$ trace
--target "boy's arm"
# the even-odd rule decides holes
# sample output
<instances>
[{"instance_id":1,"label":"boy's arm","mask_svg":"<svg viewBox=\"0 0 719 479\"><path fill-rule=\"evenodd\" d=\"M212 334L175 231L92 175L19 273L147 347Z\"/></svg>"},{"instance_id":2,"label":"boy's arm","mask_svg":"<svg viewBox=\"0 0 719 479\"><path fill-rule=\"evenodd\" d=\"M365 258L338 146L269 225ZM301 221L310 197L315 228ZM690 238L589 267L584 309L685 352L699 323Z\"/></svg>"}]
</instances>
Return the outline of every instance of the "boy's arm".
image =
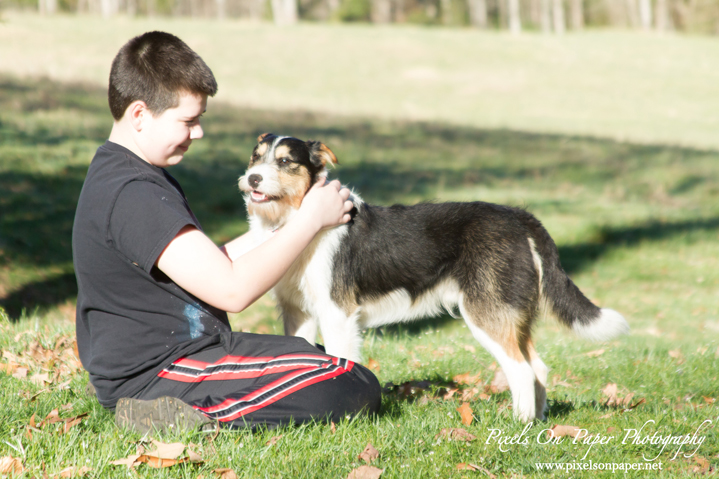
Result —
<instances>
[{"instance_id":1,"label":"boy's arm","mask_svg":"<svg viewBox=\"0 0 719 479\"><path fill-rule=\"evenodd\" d=\"M231 260L233 253L244 240L229 243L227 253L218 247L203 233L192 226L184 227L159 256L157 266L178 285L200 299L224 311L235 312L243 310L275 285L321 228L346 223L350 218L349 213L353 204L348 200L349 190L341 189L339 182L334 181L324 186L319 183L310 189L296 215L282 228L268 240L249 252Z\"/></svg>"},{"instance_id":2,"label":"boy's arm","mask_svg":"<svg viewBox=\"0 0 719 479\"><path fill-rule=\"evenodd\" d=\"M255 246L251 232L248 232L232 240L219 248L231 261L235 260L255 247Z\"/></svg>"}]
</instances>

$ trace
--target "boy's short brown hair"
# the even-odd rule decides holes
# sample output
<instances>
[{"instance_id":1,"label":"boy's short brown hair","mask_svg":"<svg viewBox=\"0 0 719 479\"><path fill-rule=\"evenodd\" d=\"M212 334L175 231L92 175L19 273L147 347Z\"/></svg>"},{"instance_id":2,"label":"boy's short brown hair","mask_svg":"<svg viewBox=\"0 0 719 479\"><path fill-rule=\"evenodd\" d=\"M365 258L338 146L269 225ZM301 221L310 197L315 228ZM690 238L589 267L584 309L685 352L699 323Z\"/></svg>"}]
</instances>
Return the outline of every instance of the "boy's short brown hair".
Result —
<instances>
[{"instance_id":1,"label":"boy's short brown hair","mask_svg":"<svg viewBox=\"0 0 719 479\"><path fill-rule=\"evenodd\" d=\"M121 119L127 108L133 101L140 100L145 102L148 108L154 115L158 115L169 109L179 105L179 93L184 92L214 96L217 90L217 84L212 72L202 59L179 38L169 33L154 31L136 37L127 42L120 50L113 61L110 76L108 98L111 112L115 120Z\"/></svg>"}]
</instances>

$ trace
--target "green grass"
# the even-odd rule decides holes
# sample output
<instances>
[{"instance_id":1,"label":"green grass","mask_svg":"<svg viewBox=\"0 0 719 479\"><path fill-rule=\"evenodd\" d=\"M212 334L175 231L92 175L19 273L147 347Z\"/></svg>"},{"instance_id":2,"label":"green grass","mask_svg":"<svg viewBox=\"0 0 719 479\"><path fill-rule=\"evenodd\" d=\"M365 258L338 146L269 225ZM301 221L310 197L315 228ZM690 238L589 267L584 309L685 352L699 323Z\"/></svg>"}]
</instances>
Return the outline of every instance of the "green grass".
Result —
<instances>
[{"instance_id":1,"label":"green grass","mask_svg":"<svg viewBox=\"0 0 719 479\"><path fill-rule=\"evenodd\" d=\"M719 153L708 147L713 115L698 114L694 74L715 44L705 39L594 33L571 38L583 45L606 42L606 51L645 49L648 64L659 63L665 51L692 52L695 58L667 56L666 96L688 121L677 121L665 138L661 118L633 118L626 110L639 111L649 98L631 79L631 64L608 64L606 78L625 79L636 95L624 97L605 138L568 118L551 129L542 121L524 129L524 111L506 103L507 128L492 128L492 109L475 111L474 121L458 115L453 123L414 121L391 110L398 90L383 91L387 110L371 103L360 109L370 90L357 85L357 95L340 114L321 113L332 100L356 91L327 78L327 105L310 112L311 103L296 103L282 112L274 102L289 98L317 99L318 91L294 90L287 80L256 97L257 104L242 98L245 83L231 68L251 69L253 63L239 54L238 67L222 61L222 50L214 52L220 75L226 75L226 96L210 102L203 141L196 142L184 162L171 170L183 185L198 217L213 240L223 242L247 230L242 201L236 187L258 133L271 131L324 141L341 161L334 174L372 203L388 204L434 200L482 200L524 206L540 218L557 242L564 267L584 292L596 302L624 313L633 329L632 335L599 345L577 340L547 318L535 332L540 354L550 368L549 420L530 429L531 444L509 446L508 453L488 441L493 428L511 437L525 428L512 418L509 392L469 400L475 422L463 427L457 409L462 400L440 398L458 373L481 373L480 389L493 380L492 361L460 323L445 316L413 325L366 331L365 356L378 362L380 383L388 385L379 417L338 424L334 433L322 424L255 433L223 431L214 442L198 433L155 436L162 441L195 442L207 463L156 470L141 466L139 477L213 477L212 469L231 466L241 477L344 477L363 462L356 457L370 441L382 454L374 464L386 470L382 477L483 477L481 472L457 471L457 463L476 463L499 477L536 476L535 462L581 462L589 447L581 444L537 445L538 432L555 424L575 425L596 433L618 436L608 445L593 447L583 461L640 463L659 452L653 445L621 444L626 429L639 428L651 419L650 434L691 434L705 419L713 420L695 457L670 460L674 451L660 454L665 477L689 477L704 457L716 470L719 444L716 432L719 364ZM87 67L76 83L11 75L0 76L0 305L6 313L0 323L0 350L26 356L35 339L48 348L73 331L75 288L69 240L74 209L89 160L110 129L104 89L96 85L106 73ZM134 474L108 463L134 452L139 435L116 429L111 414L83 394L86 373L63 374L54 384L41 386L0 373L0 456L22 457L29 477L51 476L72 465L92 467L91 477L128 477ZM122 39L149 26L149 20L87 24L64 16L54 20L10 15L0 29L0 52L8 55L7 32L23 28L43 28L25 47L27 73L39 74L28 66L42 64L33 44L65 34L47 68L67 62L67 72L78 72L83 61L105 65ZM524 41L498 35L438 30L346 28L302 25L277 39L311 42L320 33L332 39L328 51L355 35L393 36L405 49L474 38L490 41L505 55ZM266 43L273 29L267 25L215 24L163 21L157 23L187 36L204 49L233 35L256 35ZM282 333L270 296L231 319L235 330ZM62 417L90 414L66 434L58 434L59 425L49 425L30 439L23 435L33 413L39 421L55 407L72 404ZM620 395L646 401L630 412L606 404L602 388L616 382ZM442 428L464 427L478 438L469 444L436 439ZM518 67L525 58L495 54L493 68ZM63 373L61 361L33 366L29 373ZM109 31L99 44L83 43L83 34L96 28ZM689 79L680 92L671 87L682 64ZM535 53L555 41L572 50L571 41L536 38ZM463 50L446 57L447 70L456 72ZM592 106L609 109L614 100L587 95ZM294 72L298 67L280 47L280 64ZM442 88L430 87L427 102L442 97ZM392 48L366 68L396 57ZM588 108L587 121L601 123L595 109ZM588 473L553 473L559 477L588 477ZM566 82L553 87L553 98L560 98ZM265 446L269 438L282 434L275 446ZM600 348L605 352L593 358L585 354ZM61 69L50 76L68 80ZM615 141L624 134L639 141ZM710 74L703 88L714 89ZM4 62L0 70L19 69ZM707 110L716 101L705 96ZM69 379L69 389L56 387ZM430 116L443 119L438 108Z\"/></svg>"}]
</instances>

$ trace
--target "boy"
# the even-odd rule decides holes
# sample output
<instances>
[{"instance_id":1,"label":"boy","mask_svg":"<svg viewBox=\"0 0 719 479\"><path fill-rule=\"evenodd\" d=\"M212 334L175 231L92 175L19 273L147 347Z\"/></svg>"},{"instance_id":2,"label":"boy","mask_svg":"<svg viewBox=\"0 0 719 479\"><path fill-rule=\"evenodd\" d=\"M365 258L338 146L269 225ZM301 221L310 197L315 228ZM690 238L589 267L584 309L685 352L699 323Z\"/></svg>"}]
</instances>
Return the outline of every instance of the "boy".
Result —
<instances>
[{"instance_id":1,"label":"boy","mask_svg":"<svg viewBox=\"0 0 719 479\"><path fill-rule=\"evenodd\" d=\"M98 150L90 166L78 204L73 230L73 257L79 292L76 325L79 354L103 407L116 408L116 423L143 431L178 426L196 426L215 420L228 427L288 424L316 419L339 420L344 415L378 411L381 392L376 378L361 365L327 355L300 338L231 333L226 311L239 312L272 288L320 229L349 222L349 192L335 181L311 187L294 219L265 243L244 255L249 240L245 234L219 249L208 238L190 209L180 185L163 168L179 163L193 141L203 137L200 119L217 88L214 76L202 59L176 36L161 32L150 32L130 40L115 57L110 74L109 103L115 121L108 141Z\"/></svg>"}]
</instances>

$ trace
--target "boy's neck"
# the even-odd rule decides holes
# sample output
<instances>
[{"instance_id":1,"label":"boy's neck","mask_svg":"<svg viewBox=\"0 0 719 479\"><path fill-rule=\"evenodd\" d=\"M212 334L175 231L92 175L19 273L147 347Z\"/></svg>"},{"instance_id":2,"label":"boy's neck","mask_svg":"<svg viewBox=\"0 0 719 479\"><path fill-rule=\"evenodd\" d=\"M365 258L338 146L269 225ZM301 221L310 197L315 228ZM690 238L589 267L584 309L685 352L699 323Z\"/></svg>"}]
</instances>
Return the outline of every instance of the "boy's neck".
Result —
<instances>
[{"instance_id":1,"label":"boy's neck","mask_svg":"<svg viewBox=\"0 0 719 479\"><path fill-rule=\"evenodd\" d=\"M108 139L109 141L124 147L134 153L144 161L149 162L144 156L142 152L138 147L134 140L132 132L132 127L123 116L123 118L114 122L110 135Z\"/></svg>"}]
</instances>

